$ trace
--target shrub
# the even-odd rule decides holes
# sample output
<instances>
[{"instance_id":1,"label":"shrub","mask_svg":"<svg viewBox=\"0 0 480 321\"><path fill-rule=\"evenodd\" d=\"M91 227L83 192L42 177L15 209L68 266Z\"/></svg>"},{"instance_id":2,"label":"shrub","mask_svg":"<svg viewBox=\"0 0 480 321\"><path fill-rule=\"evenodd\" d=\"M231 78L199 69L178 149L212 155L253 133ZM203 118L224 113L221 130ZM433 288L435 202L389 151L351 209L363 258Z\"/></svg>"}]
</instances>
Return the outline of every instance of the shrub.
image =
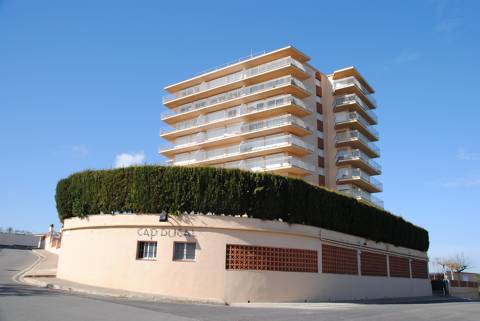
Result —
<instances>
[{"instance_id":1,"label":"shrub","mask_svg":"<svg viewBox=\"0 0 480 321\"><path fill-rule=\"evenodd\" d=\"M424 251L429 248L429 240L427 231L381 209L364 204L354 199L320 187L309 184L302 180L269 174L248 172L231 169L147 166L139 166L111 170L87 171L77 173L59 181L56 191L56 203L60 221L70 217L129 210L134 213L159 213L164 210L170 213L187 212L212 213L230 215L246 214L251 217L269 220L280 218L287 223L306 224L362 237L372 240Z\"/></svg>"}]
</instances>

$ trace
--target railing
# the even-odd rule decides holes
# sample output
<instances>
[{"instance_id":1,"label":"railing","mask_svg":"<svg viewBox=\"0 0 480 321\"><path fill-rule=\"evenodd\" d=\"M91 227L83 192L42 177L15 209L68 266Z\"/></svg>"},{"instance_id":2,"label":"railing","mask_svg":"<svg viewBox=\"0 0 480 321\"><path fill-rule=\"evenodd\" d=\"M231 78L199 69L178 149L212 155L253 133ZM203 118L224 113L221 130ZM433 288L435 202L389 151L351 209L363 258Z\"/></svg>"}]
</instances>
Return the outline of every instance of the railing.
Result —
<instances>
[{"instance_id":1,"label":"railing","mask_svg":"<svg viewBox=\"0 0 480 321\"><path fill-rule=\"evenodd\" d=\"M376 105L376 100L373 96L356 78L352 76L348 77L337 80L334 81L334 91L343 88L348 87L353 85L360 89L365 96L375 105Z\"/></svg>"},{"instance_id":2,"label":"railing","mask_svg":"<svg viewBox=\"0 0 480 321\"><path fill-rule=\"evenodd\" d=\"M360 179L371 184L372 185L381 190L383 189L383 184L379 181L373 177L369 175L360 169L356 168L342 168L337 171L337 180L350 179Z\"/></svg>"},{"instance_id":3,"label":"railing","mask_svg":"<svg viewBox=\"0 0 480 321\"><path fill-rule=\"evenodd\" d=\"M364 153L357 149L355 149L351 151L343 154L342 153L338 153L336 157L337 161L359 159L363 161L371 167L377 170L377 171L381 171L381 165L376 162L369 157Z\"/></svg>"},{"instance_id":4,"label":"railing","mask_svg":"<svg viewBox=\"0 0 480 321\"><path fill-rule=\"evenodd\" d=\"M223 133L223 135L210 138L206 137L204 132L197 133L190 136L186 136L191 140L179 144L176 142L173 148L184 147L201 143L211 140L216 140L224 138L247 133L279 126L283 125L292 124L303 128L309 130L309 126L301 119L297 117L290 114L286 114L281 116L248 123L241 125L238 129L228 132Z\"/></svg>"},{"instance_id":5,"label":"railing","mask_svg":"<svg viewBox=\"0 0 480 321\"><path fill-rule=\"evenodd\" d=\"M335 98L334 107L346 104L355 103L360 106L363 111L367 114L370 115L368 116L376 122L374 123L378 123L378 118L376 114L370 110L370 108L355 94L349 94L347 95L346 95Z\"/></svg>"},{"instance_id":6,"label":"railing","mask_svg":"<svg viewBox=\"0 0 480 321\"><path fill-rule=\"evenodd\" d=\"M295 135L284 135L277 137L267 137L261 140L249 141L242 142L238 145L204 151L203 150L197 151L193 157L188 159L183 159L179 161L174 161L173 164L176 165L191 164L196 162L205 161L232 156L253 151L260 151L268 149L290 145L295 145L312 152L314 149L313 145L306 143L302 139Z\"/></svg>"},{"instance_id":7,"label":"railing","mask_svg":"<svg viewBox=\"0 0 480 321\"><path fill-rule=\"evenodd\" d=\"M352 188L345 190L343 190L340 192L355 198L359 198L367 201L377 206L378 207L383 208L384 206L384 201L379 198L367 192L360 188L356 187L350 187Z\"/></svg>"},{"instance_id":8,"label":"railing","mask_svg":"<svg viewBox=\"0 0 480 321\"><path fill-rule=\"evenodd\" d=\"M182 130L192 128L212 122L215 122L249 114L260 111L271 109L282 106L293 104L311 112L313 110L306 105L303 101L291 95L283 95L281 96L277 96L266 99L253 102L245 105L241 105L209 114L200 116L196 118L185 121L179 122L174 125L175 130Z\"/></svg>"},{"instance_id":9,"label":"railing","mask_svg":"<svg viewBox=\"0 0 480 321\"><path fill-rule=\"evenodd\" d=\"M343 113L337 113L335 116L335 123L337 124L352 121L357 121L377 138L379 137L379 134L377 130L371 126L370 125L359 113L355 112L345 112Z\"/></svg>"},{"instance_id":10,"label":"railing","mask_svg":"<svg viewBox=\"0 0 480 321\"><path fill-rule=\"evenodd\" d=\"M174 115L181 114L202 108L208 107L222 102L253 94L257 92L291 84L296 86L308 92L308 91L302 82L291 76L286 76L261 83L246 87L229 91L228 92L213 96L177 107L169 112L163 114L163 118L165 118Z\"/></svg>"},{"instance_id":11,"label":"railing","mask_svg":"<svg viewBox=\"0 0 480 321\"><path fill-rule=\"evenodd\" d=\"M336 143L345 142L343 141L358 140L362 142L362 143L366 145L378 155L380 155L380 151L378 147L373 143L372 143L362 134L359 131L355 130L354 131L342 132L338 133L336 136Z\"/></svg>"},{"instance_id":12,"label":"railing","mask_svg":"<svg viewBox=\"0 0 480 321\"><path fill-rule=\"evenodd\" d=\"M274 170L286 167L296 167L304 169L311 172L315 172L315 167L295 157L291 156L282 156L277 158L262 158L262 160L249 161L249 160L239 162L237 166L234 165L233 167L243 169L245 170L258 171Z\"/></svg>"},{"instance_id":13,"label":"railing","mask_svg":"<svg viewBox=\"0 0 480 321\"><path fill-rule=\"evenodd\" d=\"M240 80L255 76L262 73L288 66L294 66L303 71L303 72L307 72L306 68L298 61L291 57L286 57L244 70L240 71L221 77L205 82L201 84L184 89L173 94L167 95L163 98L163 103L176 99L184 97L214 88L233 83Z\"/></svg>"}]
</instances>

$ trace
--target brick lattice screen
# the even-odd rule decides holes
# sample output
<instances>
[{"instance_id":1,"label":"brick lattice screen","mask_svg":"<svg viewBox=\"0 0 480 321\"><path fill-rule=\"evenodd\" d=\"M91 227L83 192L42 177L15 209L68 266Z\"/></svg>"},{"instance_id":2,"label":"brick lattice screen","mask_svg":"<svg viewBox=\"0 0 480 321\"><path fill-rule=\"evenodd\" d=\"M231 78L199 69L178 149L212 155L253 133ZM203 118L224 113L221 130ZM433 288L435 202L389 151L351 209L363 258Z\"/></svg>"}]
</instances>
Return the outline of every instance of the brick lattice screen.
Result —
<instances>
[{"instance_id":1,"label":"brick lattice screen","mask_svg":"<svg viewBox=\"0 0 480 321\"><path fill-rule=\"evenodd\" d=\"M415 260L415 259L411 261L412 274L412 278L422 278L427 279L428 277L428 268L427 261L421 260Z\"/></svg>"},{"instance_id":2,"label":"brick lattice screen","mask_svg":"<svg viewBox=\"0 0 480 321\"><path fill-rule=\"evenodd\" d=\"M322 273L349 274L358 275L358 267L357 252L356 250L339 247L328 245L322 244Z\"/></svg>"},{"instance_id":3,"label":"brick lattice screen","mask_svg":"<svg viewBox=\"0 0 480 321\"><path fill-rule=\"evenodd\" d=\"M309 250L285 248L227 244L226 249L226 270L258 270L273 271L296 272L305 272L318 273L318 252L314 250Z\"/></svg>"},{"instance_id":4,"label":"brick lattice screen","mask_svg":"<svg viewBox=\"0 0 480 321\"><path fill-rule=\"evenodd\" d=\"M388 276L387 265L387 260L386 255L369 252L363 252L362 250L361 257L361 274L367 276Z\"/></svg>"},{"instance_id":5,"label":"brick lattice screen","mask_svg":"<svg viewBox=\"0 0 480 321\"><path fill-rule=\"evenodd\" d=\"M390 276L393 277L401 277L410 278L409 261L410 260L405 258L394 256L389 256L389 260Z\"/></svg>"}]
</instances>

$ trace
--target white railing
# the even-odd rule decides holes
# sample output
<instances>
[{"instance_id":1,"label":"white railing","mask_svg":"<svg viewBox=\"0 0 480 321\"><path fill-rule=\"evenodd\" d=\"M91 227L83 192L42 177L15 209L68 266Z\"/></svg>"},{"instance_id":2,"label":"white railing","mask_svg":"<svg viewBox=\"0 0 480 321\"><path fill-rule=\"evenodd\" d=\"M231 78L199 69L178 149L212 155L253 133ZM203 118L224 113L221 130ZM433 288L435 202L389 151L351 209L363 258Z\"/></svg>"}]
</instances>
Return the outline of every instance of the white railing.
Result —
<instances>
[{"instance_id":1,"label":"white railing","mask_svg":"<svg viewBox=\"0 0 480 321\"><path fill-rule=\"evenodd\" d=\"M307 72L306 68L298 61L291 57L286 57L240 71L202 83L198 85L187 88L166 96L162 99L164 103L173 100L215 88L229 84L258 75L259 74L267 72L287 66L294 66L303 71Z\"/></svg>"},{"instance_id":2,"label":"white railing","mask_svg":"<svg viewBox=\"0 0 480 321\"><path fill-rule=\"evenodd\" d=\"M304 169L311 172L315 172L315 167L295 157L291 156L279 156L281 157L269 158L262 158L262 160L249 161L249 160L239 162L239 165L234 167L246 170L257 171L262 171L273 170L288 167L296 167Z\"/></svg>"},{"instance_id":3,"label":"white railing","mask_svg":"<svg viewBox=\"0 0 480 321\"><path fill-rule=\"evenodd\" d=\"M358 140L362 142L362 143L366 145L378 155L380 155L380 151L378 147L373 143L368 140L365 136L358 131L354 130L355 131L341 132L336 135L336 143L345 142L343 141Z\"/></svg>"},{"instance_id":4,"label":"white railing","mask_svg":"<svg viewBox=\"0 0 480 321\"><path fill-rule=\"evenodd\" d=\"M370 108L355 94L349 94L347 95L346 95L335 98L334 107L346 104L355 103L360 106L363 111L367 114L370 115L368 116L376 122L374 123L378 123L378 118L376 114L370 110Z\"/></svg>"},{"instance_id":5,"label":"white railing","mask_svg":"<svg viewBox=\"0 0 480 321\"><path fill-rule=\"evenodd\" d=\"M337 177L336 175L337 180L350 179L360 179L371 184L372 185L381 190L383 189L383 184L379 181L358 168L340 168L337 172Z\"/></svg>"},{"instance_id":6,"label":"white railing","mask_svg":"<svg viewBox=\"0 0 480 321\"><path fill-rule=\"evenodd\" d=\"M297 117L290 114L286 114L281 116L243 124L236 129L224 132L223 135L216 136L209 139L204 132L197 133L193 135L183 136L188 138L181 138L181 143L175 142L173 148L178 148L197 144L205 142L211 140L217 140L233 136L261 130L284 125L293 124L308 130L310 130L308 125L300 118Z\"/></svg>"},{"instance_id":7,"label":"white railing","mask_svg":"<svg viewBox=\"0 0 480 321\"><path fill-rule=\"evenodd\" d=\"M335 122L336 124L353 121L357 121L358 122L370 132L378 139L379 135L378 131L367 122L359 113L355 112L341 112L343 113L339 113L335 114Z\"/></svg>"},{"instance_id":8,"label":"white railing","mask_svg":"<svg viewBox=\"0 0 480 321\"><path fill-rule=\"evenodd\" d=\"M349 76L351 77L348 77L337 80L334 81L334 91L343 88L351 86L355 86L360 89L365 96L374 104L372 105L376 105L376 101L373 95L353 76Z\"/></svg>"},{"instance_id":9,"label":"white railing","mask_svg":"<svg viewBox=\"0 0 480 321\"><path fill-rule=\"evenodd\" d=\"M384 208L384 201L375 196L367 192L360 188L356 187L350 187L352 188L348 189L340 191L340 192L358 199L362 199L367 201L377 206L377 207Z\"/></svg>"},{"instance_id":10,"label":"white railing","mask_svg":"<svg viewBox=\"0 0 480 321\"><path fill-rule=\"evenodd\" d=\"M378 171L381 171L381 165L376 162L369 157L364 153L358 149L354 149L349 152L343 153L337 153L336 157L337 161L348 160L359 159Z\"/></svg>"},{"instance_id":11,"label":"white railing","mask_svg":"<svg viewBox=\"0 0 480 321\"><path fill-rule=\"evenodd\" d=\"M291 145L295 145L308 150L312 152L314 149L313 145L306 143L299 137L290 133L289 135L285 135L276 137L266 137L262 140L246 141L234 146L230 146L223 148L212 149L206 151L200 150L200 153L192 153L192 157L188 159L183 159L180 161L174 161L174 165L192 164L196 162L213 160L215 159L238 155L244 153L255 151L260 151L273 148Z\"/></svg>"},{"instance_id":12,"label":"white railing","mask_svg":"<svg viewBox=\"0 0 480 321\"><path fill-rule=\"evenodd\" d=\"M169 111L171 112L163 113L161 117L165 118L174 115L186 113L195 110L207 107L230 100L253 94L259 92L287 85L289 84L294 85L308 92L305 86L302 82L291 76L286 76L254 85L230 91L217 95L183 105Z\"/></svg>"},{"instance_id":13,"label":"white railing","mask_svg":"<svg viewBox=\"0 0 480 321\"><path fill-rule=\"evenodd\" d=\"M306 105L303 101L291 95L284 95L280 96L277 96L266 99L253 102L245 105L241 105L205 115L202 115L196 118L176 123L174 126L176 131L188 129L192 128L213 122L216 122L250 114L261 111L288 105L293 104L306 110L311 111L313 110Z\"/></svg>"}]
</instances>

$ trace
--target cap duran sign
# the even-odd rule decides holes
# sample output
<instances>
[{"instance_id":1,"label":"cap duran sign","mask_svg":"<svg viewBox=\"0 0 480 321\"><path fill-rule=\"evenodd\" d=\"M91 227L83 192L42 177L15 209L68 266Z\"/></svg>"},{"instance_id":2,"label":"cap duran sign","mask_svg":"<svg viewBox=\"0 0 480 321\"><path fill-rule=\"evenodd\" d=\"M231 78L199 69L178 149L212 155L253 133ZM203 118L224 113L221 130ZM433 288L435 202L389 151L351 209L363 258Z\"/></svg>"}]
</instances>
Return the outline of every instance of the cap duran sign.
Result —
<instances>
[{"instance_id":1,"label":"cap duran sign","mask_svg":"<svg viewBox=\"0 0 480 321\"><path fill-rule=\"evenodd\" d=\"M168 237L172 238L177 237L194 237L194 229L190 230L178 228L165 229L151 228L139 228L137 231L137 235L140 236L144 237L148 237L152 240L155 237Z\"/></svg>"}]
</instances>

